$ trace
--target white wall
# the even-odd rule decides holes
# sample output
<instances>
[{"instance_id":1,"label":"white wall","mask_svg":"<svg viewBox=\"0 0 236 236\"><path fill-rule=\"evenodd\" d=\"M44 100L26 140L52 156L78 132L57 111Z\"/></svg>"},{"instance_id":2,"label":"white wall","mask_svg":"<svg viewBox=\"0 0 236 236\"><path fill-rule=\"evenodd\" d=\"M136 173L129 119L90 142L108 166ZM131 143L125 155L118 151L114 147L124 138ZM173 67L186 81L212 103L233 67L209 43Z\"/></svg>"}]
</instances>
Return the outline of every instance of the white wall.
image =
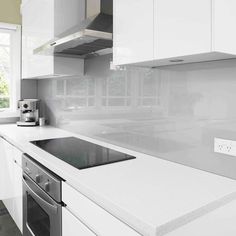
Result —
<instances>
[{"instance_id":1,"label":"white wall","mask_svg":"<svg viewBox=\"0 0 236 236\"><path fill-rule=\"evenodd\" d=\"M20 9L21 0L0 0L0 22L10 23L15 24L21 24L21 20Z\"/></svg>"}]
</instances>

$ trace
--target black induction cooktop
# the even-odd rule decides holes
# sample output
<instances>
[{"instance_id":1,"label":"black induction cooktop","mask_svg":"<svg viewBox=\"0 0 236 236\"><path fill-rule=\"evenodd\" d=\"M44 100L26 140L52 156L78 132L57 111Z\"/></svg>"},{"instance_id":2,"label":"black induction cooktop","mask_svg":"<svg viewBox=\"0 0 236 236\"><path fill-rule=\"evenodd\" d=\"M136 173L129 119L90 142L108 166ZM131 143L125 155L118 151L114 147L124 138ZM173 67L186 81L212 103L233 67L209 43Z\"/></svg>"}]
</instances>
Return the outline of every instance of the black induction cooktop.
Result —
<instances>
[{"instance_id":1,"label":"black induction cooktop","mask_svg":"<svg viewBox=\"0 0 236 236\"><path fill-rule=\"evenodd\" d=\"M73 137L67 137L65 138L61 138L42 140L32 141L30 142L47 152L62 160L71 165L79 169L83 169L118 162L133 159L135 159L135 157L103 147L83 140Z\"/></svg>"}]
</instances>

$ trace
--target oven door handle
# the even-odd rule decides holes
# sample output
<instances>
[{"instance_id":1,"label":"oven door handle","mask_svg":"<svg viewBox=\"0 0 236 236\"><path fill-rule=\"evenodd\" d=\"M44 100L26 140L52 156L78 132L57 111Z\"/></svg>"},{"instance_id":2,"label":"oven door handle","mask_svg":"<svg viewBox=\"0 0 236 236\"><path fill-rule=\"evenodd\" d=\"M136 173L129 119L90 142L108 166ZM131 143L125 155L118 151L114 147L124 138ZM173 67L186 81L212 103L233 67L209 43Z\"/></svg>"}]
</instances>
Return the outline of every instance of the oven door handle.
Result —
<instances>
[{"instance_id":1,"label":"oven door handle","mask_svg":"<svg viewBox=\"0 0 236 236\"><path fill-rule=\"evenodd\" d=\"M25 179L27 179L27 178L24 174L22 181L23 179L23 182L28 189L29 189L31 194L39 201L44 208L50 209L50 211L51 211L55 214L57 214L58 208L58 207L49 203L45 200L36 194L27 183Z\"/></svg>"}]
</instances>

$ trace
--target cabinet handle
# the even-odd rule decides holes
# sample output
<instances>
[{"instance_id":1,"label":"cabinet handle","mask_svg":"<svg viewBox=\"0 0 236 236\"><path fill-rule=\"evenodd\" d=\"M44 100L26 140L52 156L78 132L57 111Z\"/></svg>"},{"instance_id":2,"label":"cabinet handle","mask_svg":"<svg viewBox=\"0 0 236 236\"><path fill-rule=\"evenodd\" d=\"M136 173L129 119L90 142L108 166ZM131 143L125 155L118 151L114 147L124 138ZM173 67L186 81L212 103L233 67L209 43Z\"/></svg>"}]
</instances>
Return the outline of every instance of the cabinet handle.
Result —
<instances>
[{"instance_id":1,"label":"cabinet handle","mask_svg":"<svg viewBox=\"0 0 236 236\"><path fill-rule=\"evenodd\" d=\"M54 42L49 45L52 46L56 45L56 42Z\"/></svg>"},{"instance_id":2,"label":"cabinet handle","mask_svg":"<svg viewBox=\"0 0 236 236\"><path fill-rule=\"evenodd\" d=\"M1 138L6 141L5 137L1 135L0 134L0 138Z\"/></svg>"}]
</instances>

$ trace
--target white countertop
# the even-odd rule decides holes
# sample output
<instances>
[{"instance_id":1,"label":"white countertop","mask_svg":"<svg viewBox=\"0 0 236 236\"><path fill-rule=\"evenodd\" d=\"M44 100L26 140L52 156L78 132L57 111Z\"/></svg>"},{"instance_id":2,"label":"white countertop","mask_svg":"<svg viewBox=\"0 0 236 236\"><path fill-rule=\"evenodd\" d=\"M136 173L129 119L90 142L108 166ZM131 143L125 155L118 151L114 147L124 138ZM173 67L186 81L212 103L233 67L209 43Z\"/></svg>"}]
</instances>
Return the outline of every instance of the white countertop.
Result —
<instances>
[{"instance_id":1,"label":"white countertop","mask_svg":"<svg viewBox=\"0 0 236 236\"><path fill-rule=\"evenodd\" d=\"M115 216L132 227L143 235L152 236L163 235L172 231L187 223L236 199L236 181L202 171L163 160L146 155L83 136L58 129L49 126L41 127L18 127L14 124L10 125L0 125L0 135L23 151L27 153L60 176L66 180L66 182ZM136 156L136 159L82 170L78 170L33 145L28 141L42 139L62 137L68 136L73 136L110 148Z\"/></svg>"}]
</instances>

